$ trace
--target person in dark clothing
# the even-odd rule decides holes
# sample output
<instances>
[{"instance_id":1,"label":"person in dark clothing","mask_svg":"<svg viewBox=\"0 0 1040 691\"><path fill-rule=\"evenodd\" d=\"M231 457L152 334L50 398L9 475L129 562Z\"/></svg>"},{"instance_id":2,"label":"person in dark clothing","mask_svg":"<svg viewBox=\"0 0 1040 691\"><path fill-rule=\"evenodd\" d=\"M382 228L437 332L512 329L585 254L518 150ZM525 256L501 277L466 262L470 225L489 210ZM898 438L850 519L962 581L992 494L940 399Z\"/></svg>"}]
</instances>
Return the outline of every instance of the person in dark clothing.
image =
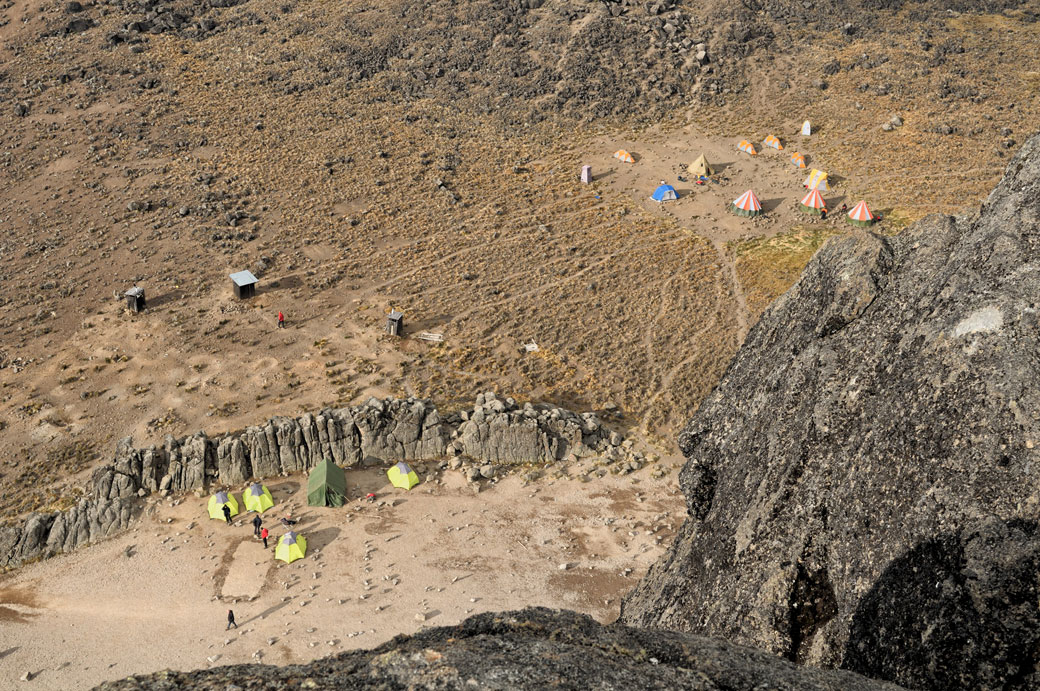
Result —
<instances>
[{"instance_id":1,"label":"person in dark clothing","mask_svg":"<svg viewBox=\"0 0 1040 691\"><path fill-rule=\"evenodd\" d=\"M253 518L252 523L254 530L254 535L259 537L260 535L262 523L262 519L259 514Z\"/></svg>"},{"instance_id":2,"label":"person in dark clothing","mask_svg":"<svg viewBox=\"0 0 1040 691\"><path fill-rule=\"evenodd\" d=\"M827 209L822 207L821 212L821 220L826 220L827 214Z\"/></svg>"},{"instance_id":3,"label":"person in dark clothing","mask_svg":"<svg viewBox=\"0 0 1040 691\"><path fill-rule=\"evenodd\" d=\"M268 547L268 540L269 532L267 528L263 528L260 533L260 536L263 541L264 547L266 550Z\"/></svg>"},{"instance_id":4,"label":"person in dark clothing","mask_svg":"<svg viewBox=\"0 0 1040 691\"><path fill-rule=\"evenodd\" d=\"M229 630L232 626L237 629L238 628L233 611L229 608L227 616L227 625L226 630Z\"/></svg>"},{"instance_id":5,"label":"person in dark clothing","mask_svg":"<svg viewBox=\"0 0 1040 691\"><path fill-rule=\"evenodd\" d=\"M844 213L846 213L848 209L847 204L845 203L843 203L841 208L841 212Z\"/></svg>"},{"instance_id":6,"label":"person in dark clothing","mask_svg":"<svg viewBox=\"0 0 1040 691\"><path fill-rule=\"evenodd\" d=\"M226 503L222 508L223 513L227 524L232 524L231 515L231 511L229 506Z\"/></svg>"}]
</instances>

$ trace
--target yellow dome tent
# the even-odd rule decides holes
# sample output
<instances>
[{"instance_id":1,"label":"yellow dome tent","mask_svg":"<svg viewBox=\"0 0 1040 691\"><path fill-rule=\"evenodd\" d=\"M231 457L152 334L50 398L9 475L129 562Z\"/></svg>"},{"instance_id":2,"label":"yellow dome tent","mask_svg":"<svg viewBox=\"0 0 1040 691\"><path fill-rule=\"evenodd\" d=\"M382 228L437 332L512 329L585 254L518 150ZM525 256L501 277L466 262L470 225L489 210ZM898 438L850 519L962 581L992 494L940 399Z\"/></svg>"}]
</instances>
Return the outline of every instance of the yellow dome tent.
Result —
<instances>
[{"instance_id":1,"label":"yellow dome tent","mask_svg":"<svg viewBox=\"0 0 1040 691\"><path fill-rule=\"evenodd\" d=\"M223 491L219 491L210 497L208 505L208 511L210 518L218 520L226 520L223 511L223 505L229 505L231 516L236 516L239 512L239 504L231 493Z\"/></svg>"},{"instance_id":2,"label":"yellow dome tent","mask_svg":"<svg viewBox=\"0 0 1040 691\"><path fill-rule=\"evenodd\" d=\"M387 471L388 478L392 485L396 487L408 490L419 483L418 477L415 471L404 462L399 462Z\"/></svg>"},{"instance_id":3,"label":"yellow dome tent","mask_svg":"<svg viewBox=\"0 0 1040 691\"><path fill-rule=\"evenodd\" d=\"M707 177L713 175L714 171L702 153L695 161L688 166L688 173L693 176L702 176Z\"/></svg>"},{"instance_id":4,"label":"yellow dome tent","mask_svg":"<svg viewBox=\"0 0 1040 691\"><path fill-rule=\"evenodd\" d=\"M807 189L819 189L823 191L830 191L828 183L828 177L827 173L813 168L803 184Z\"/></svg>"},{"instance_id":5,"label":"yellow dome tent","mask_svg":"<svg viewBox=\"0 0 1040 691\"><path fill-rule=\"evenodd\" d=\"M306 539L301 535L290 531L280 538L275 551L275 558L284 562L290 563L305 556L307 547Z\"/></svg>"},{"instance_id":6,"label":"yellow dome tent","mask_svg":"<svg viewBox=\"0 0 1040 691\"><path fill-rule=\"evenodd\" d=\"M274 505L273 497L267 487L256 483L252 483L243 494L243 503L246 510L262 513Z\"/></svg>"}]
</instances>

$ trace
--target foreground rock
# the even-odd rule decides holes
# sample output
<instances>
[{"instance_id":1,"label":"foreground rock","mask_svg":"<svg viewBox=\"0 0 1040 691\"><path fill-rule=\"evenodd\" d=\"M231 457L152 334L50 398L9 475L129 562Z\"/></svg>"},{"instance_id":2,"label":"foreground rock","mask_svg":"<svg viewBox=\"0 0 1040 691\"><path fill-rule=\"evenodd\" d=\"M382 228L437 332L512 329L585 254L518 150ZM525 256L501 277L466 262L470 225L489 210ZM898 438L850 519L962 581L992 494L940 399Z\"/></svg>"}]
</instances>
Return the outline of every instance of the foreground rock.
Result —
<instances>
[{"instance_id":1,"label":"foreground rock","mask_svg":"<svg viewBox=\"0 0 1040 691\"><path fill-rule=\"evenodd\" d=\"M766 653L707 638L677 633L644 631L617 625L603 627L585 615L534 608L516 612L480 614L452 627L434 628L411 637L401 636L371 651L354 651L308 664L282 667L238 665L186 673L164 672L100 685L99 690L112 691L147 689L344 689L348 688L417 689L505 688L514 689L575 688L628 689L780 689L861 691L899 688L845 672L801 668Z\"/></svg>"},{"instance_id":2,"label":"foreground rock","mask_svg":"<svg viewBox=\"0 0 1040 691\"><path fill-rule=\"evenodd\" d=\"M1022 150L978 214L960 218L932 216L894 239L864 233L829 241L796 284L761 318L718 387L679 436L687 462L680 477L690 516L671 549L623 603L625 623L717 635L813 665L843 667L917 688L1037 688L1040 618L1038 609L1040 413L1040 137L1034 137Z\"/></svg>"},{"instance_id":3,"label":"foreground rock","mask_svg":"<svg viewBox=\"0 0 1040 691\"><path fill-rule=\"evenodd\" d=\"M133 499L156 491L164 494L208 489L212 485L238 487L253 477L260 479L306 471L326 457L343 466L434 460L450 456L473 461L509 465L545 463L601 455L609 462L635 463L628 455L634 453L619 435L604 427L594 413L577 414L551 405L519 404L490 392L478 395L473 408L443 418L430 402L416 399L371 399L363 405L342 409L329 409L295 418L276 417L263 424L213 440L202 432L179 439L167 436L162 446L135 448L130 437L118 442L114 463L94 470L87 497L70 511L31 515L21 523L0 528L0 569L13 567L32 560L69 551L121 531L129 525L134 507Z\"/></svg>"}]
</instances>

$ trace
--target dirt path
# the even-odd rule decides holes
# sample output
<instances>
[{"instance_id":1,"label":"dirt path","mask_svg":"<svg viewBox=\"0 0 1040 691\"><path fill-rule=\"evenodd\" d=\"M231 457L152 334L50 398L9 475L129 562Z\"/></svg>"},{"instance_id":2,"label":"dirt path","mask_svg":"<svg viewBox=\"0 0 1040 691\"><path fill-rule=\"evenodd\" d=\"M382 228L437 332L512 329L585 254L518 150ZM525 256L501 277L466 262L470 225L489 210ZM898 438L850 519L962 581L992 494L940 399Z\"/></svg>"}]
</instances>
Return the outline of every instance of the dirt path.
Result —
<instances>
[{"instance_id":1,"label":"dirt path","mask_svg":"<svg viewBox=\"0 0 1040 691\"><path fill-rule=\"evenodd\" d=\"M745 340L749 328L748 317L748 308L742 286L736 271L736 263L725 246L718 240L712 238L712 245L718 254L720 261L725 268L728 281L733 298L736 304L733 312L738 325L737 341L739 346Z\"/></svg>"}]
</instances>

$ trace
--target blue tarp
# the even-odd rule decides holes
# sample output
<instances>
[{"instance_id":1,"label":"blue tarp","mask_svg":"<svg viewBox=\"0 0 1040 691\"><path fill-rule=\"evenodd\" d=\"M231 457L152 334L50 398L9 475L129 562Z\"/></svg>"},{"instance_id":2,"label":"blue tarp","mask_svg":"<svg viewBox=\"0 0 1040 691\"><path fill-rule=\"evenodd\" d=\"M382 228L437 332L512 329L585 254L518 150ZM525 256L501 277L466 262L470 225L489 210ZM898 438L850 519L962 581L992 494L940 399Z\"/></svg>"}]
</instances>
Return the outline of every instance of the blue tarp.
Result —
<instances>
[{"instance_id":1,"label":"blue tarp","mask_svg":"<svg viewBox=\"0 0 1040 691\"><path fill-rule=\"evenodd\" d=\"M654 191L651 198L655 201L660 202L678 199L678 196L673 186L662 184Z\"/></svg>"}]
</instances>

